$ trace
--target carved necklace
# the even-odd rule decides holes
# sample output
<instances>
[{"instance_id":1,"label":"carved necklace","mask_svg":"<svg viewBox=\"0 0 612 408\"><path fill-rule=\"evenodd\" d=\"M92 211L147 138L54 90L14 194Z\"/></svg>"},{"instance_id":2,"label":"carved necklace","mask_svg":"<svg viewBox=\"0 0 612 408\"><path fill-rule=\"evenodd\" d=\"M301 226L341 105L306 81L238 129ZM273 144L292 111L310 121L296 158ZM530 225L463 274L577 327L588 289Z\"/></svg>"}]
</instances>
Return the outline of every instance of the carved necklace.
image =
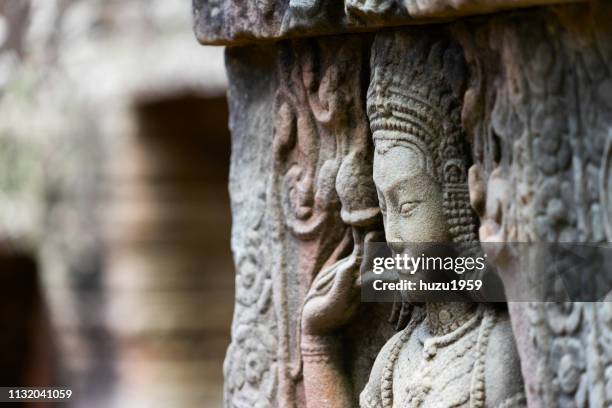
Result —
<instances>
[{"instance_id":1,"label":"carved necklace","mask_svg":"<svg viewBox=\"0 0 612 408\"><path fill-rule=\"evenodd\" d=\"M393 377L395 365L398 359L402 349L411 337L414 330L425 318L425 313L422 311L415 311L416 316L411 320L395 343L393 345L389 355L389 358L383 372L381 384L381 392L382 408L392 408L393 402Z\"/></svg>"},{"instance_id":2,"label":"carved necklace","mask_svg":"<svg viewBox=\"0 0 612 408\"><path fill-rule=\"evenodd\" d=\"M467 342L454 352L452 359L465 358L467 353L476 346L476 353L472 370L470 389L469 395L459 397L456 401L452 401L451 406L460 406L469 400L470 408L485 408L485 394L484 371L486 350L490 333L495 323L496 315L492 309L479 306L475 314L467 313L469 318L463 319L458 328L442 336L432 338L423 345L423 358L416 372L422 373L422 379L420 383L409 386L407 395L401 406L414 407L419 407L425 400L432 387L431 361L436 355L439 349L449 346L463 337L480 325L477 337ZM424 312L420 312L408 325L393 345L383 372L381 384L381 400L383 408L393 408L393 391L394 370L402 350L413 334L415 329L419 326L426 316Z\"/></svg>"},{"instance_id":3,"label":"carved necklace","mask_svg":"<svg viewBox=\"0 0 612 408\"><path fill-rule=\"evenodd\" d=\"M427 315L427 322L431 335L435 337L441 337L458 329L475 316L477 305L465 303L452 302L450 303L429 303L425 306Z\"/></svg>"}]
</instances>

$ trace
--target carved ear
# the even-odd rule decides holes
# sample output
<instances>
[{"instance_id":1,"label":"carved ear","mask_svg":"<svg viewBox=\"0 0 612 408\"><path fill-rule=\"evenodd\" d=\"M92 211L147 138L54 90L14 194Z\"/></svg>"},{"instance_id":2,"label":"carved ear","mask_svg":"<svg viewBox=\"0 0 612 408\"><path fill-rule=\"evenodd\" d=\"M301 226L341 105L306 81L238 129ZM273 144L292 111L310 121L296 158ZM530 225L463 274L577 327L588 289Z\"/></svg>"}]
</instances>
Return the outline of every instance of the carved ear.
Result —
<instances>
[{"instance_id":1,"label":"carved ear","mask_svg":"<svg viewBox=\"0 0 612 408\"><path fill-rule=\"evenodd\" d=\"M482 165L475 164L470 167L468 174L468 179L470 202L472 207L479 217L483 217L485 213L486 195L486 186L484 181Z\"/></svg>"}]
</instances>

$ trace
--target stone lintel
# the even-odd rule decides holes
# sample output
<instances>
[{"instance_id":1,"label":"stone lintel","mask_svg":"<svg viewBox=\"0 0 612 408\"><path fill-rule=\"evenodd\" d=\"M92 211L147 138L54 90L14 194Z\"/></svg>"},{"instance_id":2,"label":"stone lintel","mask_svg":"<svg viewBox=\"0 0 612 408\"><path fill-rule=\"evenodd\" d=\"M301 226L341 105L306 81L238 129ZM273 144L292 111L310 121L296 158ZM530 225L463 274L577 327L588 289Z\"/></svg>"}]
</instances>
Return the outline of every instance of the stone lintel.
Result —
<instances>
[{"instance_id":1,"label":"stone lintel","mask_svg":"<svg viewBox=\"0 0 612 408\"><path fill-rule=\"evenodd\" d=\"M444 22L466 16L479 15L501 11L529 7L575 2L581 0L253 0L249 1L237 0L193 0L194 20L194 31L201 44L233 46L291 38L373 31L385 27L434 23Z\"/></svg>"}]
</instances>

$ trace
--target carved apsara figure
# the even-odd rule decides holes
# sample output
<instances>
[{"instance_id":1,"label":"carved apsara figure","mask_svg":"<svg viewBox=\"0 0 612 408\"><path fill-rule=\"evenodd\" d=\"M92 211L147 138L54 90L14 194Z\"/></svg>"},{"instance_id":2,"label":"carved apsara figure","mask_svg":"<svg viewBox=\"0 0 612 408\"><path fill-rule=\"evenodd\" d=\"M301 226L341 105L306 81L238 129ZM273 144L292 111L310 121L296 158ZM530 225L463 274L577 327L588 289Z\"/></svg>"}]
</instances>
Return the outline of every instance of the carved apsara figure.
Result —
<instances>
[{"instance_id":1,"label":"carved apsara figure","mask_svg":"<svg viewBox=\"0 0 612 408\"><path fill-rule=\"evenodd\" d=\"M351 381L344 370L341 328L354 314L358 288L363 234L355 229L353 254L321 272L315 280L305 303L302 318L302 346L307 407L359 407L366 408L419 407L523 407L525 403L520 364L507 312L489 305L472 302L432 302L415 292L402 293L406 301L417 305L406 327L390 339L377 356L368 381L357 403ZM462 51L443 39L428 34L426 38L396 33L377 35L373 49L371 82L366 102L374 144L374 180L383 217L386 240L394 251L393 243L452 243L463 249L477 242L476 218L471 209L467 183L468 156L461 127L461 109L460 98L464 74Z\"/></svg>"}]
</instances>

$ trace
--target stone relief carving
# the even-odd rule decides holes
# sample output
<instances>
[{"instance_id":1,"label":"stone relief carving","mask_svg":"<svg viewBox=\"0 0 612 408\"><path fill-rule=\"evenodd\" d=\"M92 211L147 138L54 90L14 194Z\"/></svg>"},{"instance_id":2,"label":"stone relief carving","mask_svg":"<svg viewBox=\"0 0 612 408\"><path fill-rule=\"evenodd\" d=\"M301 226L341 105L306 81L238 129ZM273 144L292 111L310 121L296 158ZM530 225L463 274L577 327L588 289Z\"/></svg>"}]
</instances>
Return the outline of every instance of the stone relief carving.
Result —
<instances>
[{"instance_id":1,"label":"stone relief carving","mask_svg":"<svg viewBox=\"0 0 612 408\"><path fill-rule=\"evenodd\" d=\"M606 406L612 404L612 313L608 303L509 303L512 331L505 311L486 306L454 305L405 308L402 315L409 325L394 337L378 329L355 331L356 322L374 306L356 306L357 281L364 242L375 239L382 203L388 237L435 234L438 239L477 241L470 204L480 218L479 238L485 242L609 242L609 207L611 50L610 7L605 2L534 9L425 27L420 36L405 27L394 32L285 41L259 47L233 48L229 54L254 55L248 60L232 58L228 65L237 72L233 80L242 87L231 94L237 113L250 106L247 117L234 116L234 138L258 142L248 165L234 163L235 168L244 168L233 191L240 223L235 238L241 285L232 347L228 353L228 406L357 406L360 392L362 406L437 406L453 402L486 406L524 406L518 362L511 338L514 331L529 407ZM248 42L264 38L327 33L328 2L275 2L263 31L255 33L238 24L238 31L221 31L203 41ZM348 30L347 18L361 28L391 25L399 3L351 0L336 7L334 32ZM426 209L433 222L409 224L390 198L392 178L413 178L429 204L408 205L402 210L416 217L418 208ZM536 276L515 280L519 268L510 251L488 254L497 265L507 293L530 292ZM258 169L257 156L266 158L266 170L255 173L266 187L257 211L262 222L245 222L240 203L254 178L248 169ZM303 7L299 30L287 22L281 31L273 22L292 7ZM500 354L511 362L508 376L486 377L500 362ZM368 69L364 65L373 38L370 92L366 95ZM445 376L470 370L472 382L465 384ZM385 309L368 316L370 325L382 325ZM453 41L459 42L470 69L458 71L461 52ZM261 348L266 364L247 355ZM416 379L410 373L421 370L431 375ZM492 385L503 385L504 395L495 394ZM441 360L454 369L439 372ZM446 344L445 330L451 330L452 344ZM275 62L260 68L258 59ZM236 157L248 157L246 146ZM540 278L553 271L539 270ZM353 361L365 361L357 370ZM447 378L453 387L441 386ZM470 194L464 189L469 177Z\"/></svg>"},{"instance_id":2,"label":"stone relief carving","mask_svg":"<svg viewBox=\"0 0 612 408\"><path fill-rule=\"evenodd\" d=\"M234 139L231 187L235 223L233 243L237 270L236 305L232 342L226 357L226 406L301 406L303 401L302 372L302 356L299 348L300 326L299 316L303 300L316 272L351 252L353 234L367 226L379 222L380 213L372 180L371 145L364 102L365 78L359 68L367 63L362 59L362 48L346 43L342 37L281 43L270 50L259 48L257 52L268 56L275 66L258 67L263 60L250 58L250 48L229 50L228 57L232 62L230 95L242 95L231 99L231 123ZM246 85L251 79L241 79L247 66L249 75L265 75L270 80L255 90ZM253 151L272 152L267 163L256 163ZM255 92L261 105L249 104L249 95ZM243 173L249 168L258 178L253 182L252 174ZM235 120L246 114L250 121ZM375 330L370 322L368 329L374 337Z\"/></svg>"},{"instance_id":3,"label":"stone relief carving","mask_svg":"<svg viewBox=\"0 0 612 408\"><path fill-rule=\"evenodd\" d=\"M255 48L259 57L268 55L268 59L251 57L251 53L235 48L227 53L228 61L232 61L228 74L231 81L229 94L245 97L257 92L258 106L246 104L243 98L230 98L230 126L233 132L232 149L232 164L230 176L230 191L232 202L233 227L232 246L236 267L236 299L232 329L232 341L227 351L224 365L225 387L225 406L243 408L276 406L279 383L278 369L279 359L277 353L279 341L277 313L273 304L271 254L267 208L268 202L265 179L270 177L272 165L263 153L271 149L269 138L273 131L271 123L261 119L261 109L271 110L273 105L273 91L269 84L273 82L274 72L269 61L272 52ZM252 89L252 75L267 79L260 88ZM250 118L246 123L236 118Z\"/></svg>"},{"instance_id":4,"label":"stone relief carving","mask_svg":"<svg viewBox=\"0 0 612 408\"><path fill-rule=\"evenodd\" d=\"M278 223L274 238L284 244L275 263L278 267L275 272L275 306L284 312L279 322L282 357L281 378L285 380L280 406L291 406L301 392L300 321L294 317L299 316L304 297L316 273L325 265L333 264L351 250L351 237L361 235L357 230L377 221L380 213L372 184L371 160L368 156L370 143L366 116L362 104L363 99L362 50L357 43L348 44L341 38L322 39L289 42L279 46L278 63L279 81L275 102L275 130L273 147L275 167L269 195L274 198L273 212Z\"/></svg>"},{"instance_id":5,"label":"stone relief carving","mask_svg":"<svg viewBox=\"0 0 612 408\"><path fill-rule=\"evenodd\" d=\"M224 368L226 379L226 398L231 398L231 406L242 407L267 407L276 399L277 381L277 357L276 353L278 341L275 333L276 325L271 306L272 286L270 274L265 268L261 224L246 232L245 240L246 244L236 251L237 274L236 279L236 311L233 330L233 340L228 350Z\"/></svg>"},{"instance_id":6,"label":"stone relief carving","mask_svg":"<svg viewBox=\"0 0 612 408\"><path fill-rule=\"evenodd\" d=\"M457 24L457 32L475 75L470 89L466 92L463 120L472 130L475 161L479 164L470 170L471 201L481 217L480 240L496 242L550 242L597 243L608 241L606 214L608 210L606 179L610 115L609 92L601 91L610 85L611 30L604 15L609 15L610 5L598 3L586 7L568 6L555 11L543 10L530 14L529 25L510 17L502 17L468 28ZM529 407L606 407L612 400L609 384L610 362L609 351L606 347L610 334L608 303L571 303L518 302L509 305L525 380ZM537 269L538 276L523 273L519 260L512 254L512 244L489 257L495 260L508 293L529 293L532 300L546 300L531 283L538 279L554 282L554 268ZM583 288L596 283L583 281ZM610 279L603 272L601 279Z\"/></svg>"},{"instance_id":7,"label":"stone relief carving","mask_svg":"<svg viewBox=\"0 0 612 408\"><path fill-rule=\"evenodd\" d=\"M464 76L461 49L434 35L422 37L405 33L378 34L373 46L372 75L367 101L370 126L375 144L373 174L383 218L387 242L454 242L460 245L476 242L475 219L470 206L467 185L467 152L463 147L463 136L460 125L460 105L458 101ZM408 302L425 302L425 307L414 312L406 328L388 341L379 353L359 402L360 407L525 406L518 358L507 313L488 306L471 303L430 303L425 299L405 294ZM306 406L313 407L327 405L342 407L355 406L350 382L343 370L340 358L342 338L337 331L350 320L354 311L362 238L355 234L353 251L348 257L322 270L315 279L305 302L302 319Z\"/></svg>"}]
</instances>

